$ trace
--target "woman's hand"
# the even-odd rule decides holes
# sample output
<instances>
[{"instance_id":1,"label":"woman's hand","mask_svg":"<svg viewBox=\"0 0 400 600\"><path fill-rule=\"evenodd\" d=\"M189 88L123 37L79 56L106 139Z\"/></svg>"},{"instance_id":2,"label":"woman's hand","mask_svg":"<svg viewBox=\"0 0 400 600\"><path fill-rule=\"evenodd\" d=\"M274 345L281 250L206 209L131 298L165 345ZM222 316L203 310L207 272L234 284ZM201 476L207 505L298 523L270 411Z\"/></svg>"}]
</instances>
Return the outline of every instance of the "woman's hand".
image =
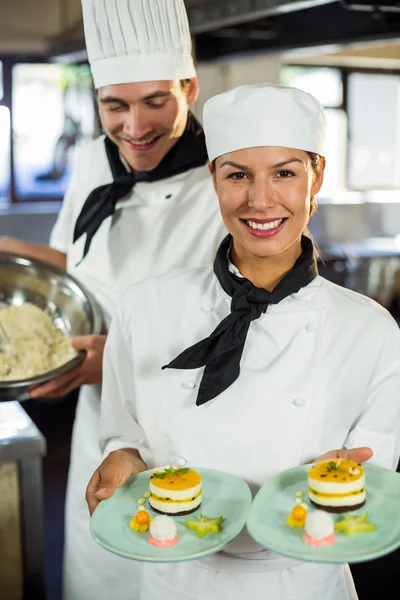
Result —
<instances>
[{"instance_id":1,"label":"woman's hand","mask_svg":"<svg viewBox=\"0 0 400 600\"><path fill-rule=\"evenodd\" d=\"M128 480L130 476L148 469L147 465L142 460L137 450L129 449L124 449L111 452L92 476L86 490L86 499L89 509L90 515L92 515L99 502L110 497L114 494L116 488L122 485Z\"/></svg>"},{"instance_id":2,"label":"woman's hand","mask_svg":"<svg viewBox=\"0 0 400 600\"><path fill-rule=\"evenodd\" d=\"M333 459L343 459L350 460L355 462L360 463L364 462L368 460L372 457L373 453L372 449L368 447L359 447L361 448L347 449L341 449L330 451L317 458L314 462L318 462L332 458Z\"/></svg>"},{"instance_id":3,"label":"woman's hand","mask_svg":"<svg viewBox=\"0 0 400 600\"><path fill-rule=\"evenodd\" d=\"M102 365L104 350L106 339L106 335L90 335L88 336L81 336L72 338L71 343L75 350L80 351L84 351L86 355L82 363L75 368L31 390L30 395L31 398L57 398L65 396L73 390L85 384L97 384L102 382Z\"/></svg>"}]
</instances>

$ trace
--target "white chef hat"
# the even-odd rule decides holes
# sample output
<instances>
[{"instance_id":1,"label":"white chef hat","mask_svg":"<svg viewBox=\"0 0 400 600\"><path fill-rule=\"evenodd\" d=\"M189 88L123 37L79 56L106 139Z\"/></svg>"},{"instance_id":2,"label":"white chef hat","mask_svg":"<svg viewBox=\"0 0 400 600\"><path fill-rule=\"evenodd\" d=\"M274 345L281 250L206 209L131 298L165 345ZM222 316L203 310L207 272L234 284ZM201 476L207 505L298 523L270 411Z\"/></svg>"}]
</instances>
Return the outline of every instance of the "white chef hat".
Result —
<instances>
[{"instance_id":1,"label":"white chef hat","mask_svg":"<svg viewBox=\"0 0 400 600\"><path fill-rule=\"evenodd\" d=\"M147 81L182 79L194 77L196 73L191 53L192 47L187 15L183 0L82 0L82 6L86 44L95 88L114 84Z\"/></svg>"},{"instance_id":2,"label":"white chef hat","mask_svg":"<svg viewBox=\"0 0 400 600\"><path fill-rule=\"evenodd\" d=\"M297 149L324 155L325 129L325 111L321 104L311 95L298 89L268 84L255 84L242 86L213 97L206 102L203 111L203 122L209 159L211 161L224 154L247 148L263 146L276 146Z\"/></svg>"}]
</instances>

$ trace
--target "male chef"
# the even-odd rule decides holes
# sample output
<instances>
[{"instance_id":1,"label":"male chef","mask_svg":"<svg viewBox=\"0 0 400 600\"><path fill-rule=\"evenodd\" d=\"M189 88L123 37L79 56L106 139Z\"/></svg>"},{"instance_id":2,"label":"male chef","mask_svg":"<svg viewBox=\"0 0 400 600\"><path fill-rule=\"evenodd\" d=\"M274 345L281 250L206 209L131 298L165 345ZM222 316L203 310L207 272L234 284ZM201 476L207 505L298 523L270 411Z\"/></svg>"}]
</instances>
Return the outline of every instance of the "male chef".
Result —
<instances>
[{"instance_id":1,"label":"male chef","mask_svg":"<svg viewBox=\"0 0 400 600\"><path fill-rule=\"evenodd\" d=\"M102 335L73 338L73 346L87 355L81 366L33 390L31 397L60 397L81 386L73 432L66 510L64 569L64 600L136 600L139 592L140 564L108 553L93 541L89 532L89 515L85 502L85 488L90 476L101 461L101 451L98 443L103 351L116 300L127 287L140 280L166 271L210 263L225 233L207 166L207 157L203 129L188 109L196 101L199 86L191 53L191 39L183 0L82 0L86 42L101 120L105 134L78 152L67 193L47 247L4 238L0 242L0 251L15 252L46 260L63 268L80 280L93 295L103 310L104 330Z\"/></svg>"}]
</instances>

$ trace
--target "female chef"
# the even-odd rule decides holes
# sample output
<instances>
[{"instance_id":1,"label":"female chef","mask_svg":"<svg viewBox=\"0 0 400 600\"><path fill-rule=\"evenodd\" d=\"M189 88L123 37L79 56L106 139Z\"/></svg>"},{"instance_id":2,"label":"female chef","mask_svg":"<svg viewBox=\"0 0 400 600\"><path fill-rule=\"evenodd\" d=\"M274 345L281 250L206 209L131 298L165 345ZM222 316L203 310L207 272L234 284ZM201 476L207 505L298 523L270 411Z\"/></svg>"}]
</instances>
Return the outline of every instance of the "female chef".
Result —
<instances>
[{"instance_id":1,"label":"female chef","mask_svg":"<svg viewBox=\"0 0 400 600\"><path fill-rule=\"evenodd\" d=\"M182 270L134 285L122 299L107 341L104 366L102 433L107 457L88 483L87 498L91 510L135 472L161 465L178 463L227 471L245 479L255 490L278 472L323 456L349 456L359 462L371 458L378 465L394 469L398 459L400 419L400 331L388 312L366 297L330 283L317 274L312 241L305 235L315 196L322 186L324 167L324 111L315 98L297 89L266 85L245 86L212 98L205 106L204 119L210 167L224 222L230 233L217 252L213 267ZM260 548L244 533L223 551L211 557L189 563L149 565L145 568L140 600L240 600L249 597L260 600L347 600L357 598L347 565L304 563L280 557Z\"/></svg>"}]
</instances>

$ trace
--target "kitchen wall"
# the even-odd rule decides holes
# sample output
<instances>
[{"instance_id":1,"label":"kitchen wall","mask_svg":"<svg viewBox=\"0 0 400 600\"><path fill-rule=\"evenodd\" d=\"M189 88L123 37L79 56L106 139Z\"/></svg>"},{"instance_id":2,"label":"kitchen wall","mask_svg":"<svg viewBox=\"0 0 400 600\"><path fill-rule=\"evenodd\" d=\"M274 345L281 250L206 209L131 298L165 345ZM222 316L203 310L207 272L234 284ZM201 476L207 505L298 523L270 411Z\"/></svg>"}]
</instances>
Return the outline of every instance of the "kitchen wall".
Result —
<instances>
[{"instance_id":1,"label":"kitchen wall","mask_svg":"<svg viewBox=\"0 0 400 600\"><path fill-rule=\"evenodd\" d=\"M382 61L382 67L390 65L400 67L400 45L389 45L382 48L374 43L373 47L364 50L365 57L362 61L363 52L361 48L348 50L334 53L334 49L324 49L332 53L324 55L322 49L320 55L313 55L311 50L297 54L293 52L282 55L261 55L245 56L236 60L221 60L212 64L198 63L198 74L200 82L200 95L195 107L196 116L200 119L204 102L211 96L239 85L265 81L272 83L280 83L280 73L282 66L286 63L296 62L300 63L333 64L336 58L339 64L379 67L378 60ZM332 198L322 194L320 206L311 223L311 231L320 244L357 242L373 237L394 237L400 234L400 191L352 192L337 189Z\"/></svg>"},{"instance_id":2,"label":"kitchen wall","mask_svg":"<svg viewBox=\"0 0 400 600\"><path fill-rule=\"evenodd\" d=\"M358 242L375 237L397 237L400 233L400 203L349 203L345 204L321 204L312 220L310 229L319 243L331 244L335 243Z\"/></svg>"},{"instance_id":3,"label":"kitchen wall","mask_svg":"<svg viewBox=\"0 0 400 600\"><path fill-rule=\"evenodd\" d=\"M371 203L320 204L318 211L312 219L310 228L316 241L321 245L342 244L349 242L359 242L372 237L395 237L400 235L400 203L389 203L369 202ZM54 205L50 207L42 206L40 213L30 213L24 212L10 214L0 213L0 236L10 236L29 241L44 244L48 243L51 229L56 220L58 207Z\"/></svg>"},{"instance_id":4,"label":"kitchen wall","mask_svg":"<svg viewBox=\"0 0 400 600\"><path fill-rule=\"evenodd\" d=\"M267 79L271 82L279 82L280 61L276 58L262 57L249 58L236 61L222 62L213 64L198 64L198 74L201 88L199 98L193 110L200 119L202 108L206 100L211 96L242 84L251 83ZM60 203L32 203L0 209L0 237L4 235L39 243L47 244L51 229L56 219Z\"/></svg>"},{"instance_id":5,"label":"kitchen wall","mask_svg":"<svg viewBox=\"0 0 400 600\"><path fill-rule=\"evenodd\" d=\"M322 243L357 241L370 237L387 236L395 236L400 234L400 192L371 192L366 194L343 192L338 191L334 199L324 197L317 214L312 221L311 228L317 240ZM204 102L211 96L239 85L263 81L280 83L280 70L284 60L290 59L278 55L262 56L252 55L236 60L221 60L213 64L201 63L197 64L200 83L200 92L198 100L194 109L196 114L200 119ZM60 203L35 203L13 208L0 210L0 235L14 236L23 239L40 243L47 243L52 226L55 221ZM339 204L329 203L333 200Z\"/></svg>"},{"instance_id":6,"label":"kitchen wall","mask_svg":"<svg viewBox=\"0 0 400 600\"><path fill-rule=\"evenodd\" d=\"M213 63L197 63L197 71L200 84L200 91L198 100L194 108L195 115L201 120L202 109L206 100L212 96L223 92L238 86L266 81L270 83L280 83L280 71L282 66L282 62L279 56L245 56L237 60L223 60Z\"/></svg>"},{"instance_id":7,"label":"kitchen wall","mask_svg":"<svg viewBox=\"0 0 400 600\"><path fill-rule=\"evenodd\" d=\"M3 209L0 213L0 236L6 236L15 237L27 241L43 244L48 244L51 229L56 220L58 211L61 203L39 203L35 205L22 206L22 210Z\"/></svg>"}]
</instances>

